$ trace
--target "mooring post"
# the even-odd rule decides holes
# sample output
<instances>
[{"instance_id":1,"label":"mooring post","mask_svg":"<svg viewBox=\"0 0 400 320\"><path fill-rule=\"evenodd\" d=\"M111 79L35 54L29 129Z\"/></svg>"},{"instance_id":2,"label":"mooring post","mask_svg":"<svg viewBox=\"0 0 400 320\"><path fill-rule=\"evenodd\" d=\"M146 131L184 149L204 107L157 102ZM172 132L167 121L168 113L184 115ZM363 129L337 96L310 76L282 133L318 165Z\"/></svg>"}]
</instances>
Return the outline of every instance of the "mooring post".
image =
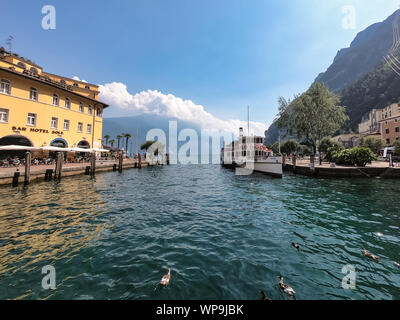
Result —
<instances>
[{"instance_id":1,"label":"mooring post","mask_svg":"<svg viewBox=\"0 0 400 320\"><path fill-rule=\"evenodd\" d=\"M393 154L389 153L389 167L393 167L393 160L392 155Z\"/></svg>"},{"instance_id":2,"label":"mooring post","mask_svg":"<svg viewBox=\"0 0 400 320\"><path fill-rule=\"evenodd\" d=\"M122 172L123 166L123 151L120 151L119 154L119 162L118 171L121 172Z\"/></svg>"},{"instance_id":3,"label":"mooring post","mask_svg":"<svg viewBox=\"0 0 400 320\"><path fill-rule=\"evenodd\" d=\"M310 158L310 167L311 171L315 171L315 155L311 155Z\"/></svg>"},{"instance_id":4,"label":"mooring post","mask_svg":"<svg viewBox=\"0 0 400 320\"><path fill-rule=\"evenodd\" d=\"M96 156L95 152L92 152L91 155L91 169L90 174L91 172L91 177L94 177L95 176L96 166Z\"/></svg>"},{"instance_id":5,"label":"mooring post","mask_svg":"<svg viewBox=\"0 0 400 320\"><path fill-rule=\"evenodd\" d=\"M27 152L25 156L25 167L24 184L25 186L30 184L31 159L31 153L29 152Z\"/></svg>"},{"instance_id":6,"label":"mooring post","mask_svg":"<svg viewBox=\"0 0 400 320\"><path fill-rule=\"evenodd\" d=\"M17 170L14 174L12 184L13 187L17 187L19 183L19 179L20 175L19 169L17 169Z\"/></svg>"},{"instance_id":7,"label":"mooring post","mask_svg":"<svg viewBox=\"0 0 400 320\"><path fill-rule=\"evenodd\" d=\"M170 165L170 157L168 152L166 155L166 161L167 165Z\"/></svg>"},{"instance_id":8,"label":"mooring post","mask_svg":"<svg viewBox=\"0 0 400 320\"><path fill-rule=\"evenodd\" d=\"M296 169L296 165L297 159L295 154L292 159L293 167L293 171L297 170Z\"/></svg>"},{"instance_id":9,"label":"mooring post","mask_svg":"<svg viewBox=\"0 0 400 320\"><path fill-rule=\"evenodd\" d=\"M57 154L56 167L55 171L55 175L54 179L60 181L62 176L62 168L64 157L64 156L63 152L58 152Z\"/></svg>"},{"instance_id":10,"label":"mooring post","mask_svg":"<svg viewBox=\"0 0 400 320\"><path fill-rule=\"evenodd\" d=\"M142 166L141 154L139 152L138 157L138 168L141 168Z\"/></svg>"},{"instance_id":11,"label":"mooring post","mask_svg":"<svg viewBox=\"0 0 400 320\"><path fill-rule=\"evenodd\" d=\"M50 181L52 180L53 170L54 169L47 169L45 173L45 181Z\"/></svg>"}]
</instances>

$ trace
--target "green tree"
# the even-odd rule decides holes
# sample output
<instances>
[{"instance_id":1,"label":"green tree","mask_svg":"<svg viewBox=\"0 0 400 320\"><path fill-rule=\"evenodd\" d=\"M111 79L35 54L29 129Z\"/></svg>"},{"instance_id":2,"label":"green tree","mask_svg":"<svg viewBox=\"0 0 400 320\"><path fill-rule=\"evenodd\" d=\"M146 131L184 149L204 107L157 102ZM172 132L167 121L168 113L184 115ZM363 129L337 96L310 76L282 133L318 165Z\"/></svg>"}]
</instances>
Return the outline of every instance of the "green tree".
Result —
<instances>
[{"instance_id":1,"label":"green tree","mask_svg":"<svg viewBox=\"0 0 400 320\"><path fill-rule=\"evenodd\" d=\"M128 142L131 137L132 137L131 134L128 133L124 135L125 140L126 139L125 143L126 141L126 147L125 151L128 152Z\"/></svg>"},{"instance_id":2,"label":"green tree","mask_svg":"<svg viewBox=\"0 0 400 320\"><path fill-rule=\"evenodd\" d=\"M118 150L120 147L120 141L122 137L121 135L118 135L116 136L118 144Z\"/></svg>"},{"instance_id":3,"label":"green tree","mask_svg":"<svg viewBox=\"0 0 400 320\"><path fill-rule=\"evenodd\" d=\"M295 140L291 139L292 140L288 140L281 144L281 152L287 155L289 155L293 153L295 153L301 149L301 147L299 143Z\"/></svg>"},{"instance_id":4,"label":"green tree","mask_svg":"<svg viewBox=\"0 0 400 320\"><path fill-rule=\"evenodd\" d=\"M104 137L106 141L105 142L106 145L108 145L108 140L109 142L110 136L109 135L105 135Z\"/></svg>"},{"instance_id":5,"label":"green tree","mask_svg":"<svg viewBox=\"0 0 400 320\"><path fill-rule=\"evenodd\" d=\"M300 153L305 156L308 156L312 154L312 151L309 146L305 145L300 145Z\"/></svg>"},{"instance_id":6,"label":"green tree","mask_svg":"<svg viewBox=\"0 0 400 320\"><path fill-rule=\"evenodd\" d=\"M400 155L400 141L396 141L394 145L395 147L395 149L394 154L396 155Z\"/></svg>"},{"instance_id":7,"label":"green tree","mask_svg":"<svg viewBox=\"0 0 400 320\"><path fill-rule=\"evenodd\" d=\"M318 146L318 150L323 153L326 154L328 153L328 149L334 147L341 146L341 144L340 143L333 140L331 138L325 137L319 142Z\"/></svg>"},{"instance_id":8,"label":"green tree","mask_svg":"<svg viewBox=\"0 0 400 320\"><path fill-rule=\"evenodd\" d=\"M306 140L312 146L314 153L318 144L324 137L333 135L349 118L346 114L344 107L339 106L340 97L330 91L328 87L321 83L315 82L308 91L298 96L291 102L287 101L283 98L279 98L279 111L277 123L279 128L289 128L289 131L296 132L297 136Z\"/></svg>"},{"instance_id":9,"label":"green tree","mask_svg":"<svg viewBox=\"0 0 400 320\"><path fill-rule=\"evenodd\" d=\"M368 148L372 150L373 152L377 154L384 146L383 142L381 139L377 139L369 137L370 138L363 138L360 145L362 147Z\"/></svg>"},{"instance_id":10,"label":"green tree","mask_svg":"<svg viewBox=\"0 0 400 320\"><path fill-rule=\"evenodd\" d=\"M279 142L275 142L270 148L273 152L275 154L279 154Z\"/></svg>"},{"instance_id":11,"label":"green tree","mask_svg":"<svg viewBox=\"0 0 400 320\"><path fill-rule=\"evenodd\" d=\"M109 140L109 141L111 145L111 147L113 147L115 142L115 141L116 140L113 139Z\"/></svg>"}]
</instances>

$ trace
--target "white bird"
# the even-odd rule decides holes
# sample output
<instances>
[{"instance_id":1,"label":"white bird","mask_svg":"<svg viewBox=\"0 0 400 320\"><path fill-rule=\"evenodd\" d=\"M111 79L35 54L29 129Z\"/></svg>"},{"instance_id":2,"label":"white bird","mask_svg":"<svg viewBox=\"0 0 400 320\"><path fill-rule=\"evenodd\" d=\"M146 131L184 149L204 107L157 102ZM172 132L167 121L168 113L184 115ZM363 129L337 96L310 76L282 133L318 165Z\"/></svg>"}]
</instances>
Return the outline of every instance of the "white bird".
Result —
<instances>
[{"instance_id":1,"label":"white bird","mask_svg":"<svg viewBox=\"0 0 400 320\"><path fill-rule=\"evenodd\" d=\"M290 286L284 283L283 278L280 274L278 277L280 280L279 285L283 291L291 297L294 297L296 293L294 289Z\"/></svg>"},{"instance_id":2,"label":"white bird","mask_svg":"<svg viewBox=\"0 0 400 320\"><path fill-rule=\"evenodd\" d=\"M168 270L168 274L163 276L160 282L161 285L167 286L169 284L171 276L170 271L170 267Z\"/></svg>"}]
</instances>

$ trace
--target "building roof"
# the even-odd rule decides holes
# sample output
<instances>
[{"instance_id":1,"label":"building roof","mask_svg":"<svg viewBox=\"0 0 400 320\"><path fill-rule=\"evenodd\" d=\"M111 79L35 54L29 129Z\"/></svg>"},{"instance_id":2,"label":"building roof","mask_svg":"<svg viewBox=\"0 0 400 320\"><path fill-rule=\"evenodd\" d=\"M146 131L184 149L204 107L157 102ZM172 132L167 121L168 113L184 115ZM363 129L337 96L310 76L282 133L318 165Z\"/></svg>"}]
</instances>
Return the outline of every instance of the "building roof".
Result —
<instances>
[{"instance_id":1,"label":"building roof","mask_svg":"<svg viewBox=\"0 0 400 320\"><path fill-rule=\"evenodd\" d=\"M0 70L3 71L19 76L35 81L51 86L69 93L71 93L81 98L87 99L95 103L102 104L103 108L107 108L109 105L102 102L88 97L80 94L72 90L72 86L66 85L64 85L45 76L35 74L26 70L25 71L21 73L11 69L7 68L0 67Z\"/></svg>"}]
</instances>

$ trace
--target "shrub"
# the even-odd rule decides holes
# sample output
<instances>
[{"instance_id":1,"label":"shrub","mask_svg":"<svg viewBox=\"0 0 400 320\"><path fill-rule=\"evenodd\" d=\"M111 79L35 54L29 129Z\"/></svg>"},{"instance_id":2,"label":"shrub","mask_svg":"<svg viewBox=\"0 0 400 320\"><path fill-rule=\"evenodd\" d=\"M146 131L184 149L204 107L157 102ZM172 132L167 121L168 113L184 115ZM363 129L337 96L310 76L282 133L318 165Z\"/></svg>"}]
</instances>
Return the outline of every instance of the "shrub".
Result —
<instances>
[{"instance_id":1,"label":"shrub","mask_svg":"<svg viewBox=\"0 0 400 320\"><path fill-rule=\"evenodd\" d=\"M354 148L342 150L333 154L333 160L336 164L341 165L355 166L365 167L369 163L373 161L378 159L371 149L367 148L359 147Z\"/></svg>"},{"instance_id":2,"label":"shrub","mask_svg":"<svg viewBox=\"0 0 400 320\"><path fill-rule=\"evenodd\" d=\"M333 140L329 138L323 138L320 142L318 146L319 153L320 152L327 154L328 153L328 149L334 147L341 147L341 145L340 143Z\"/></svg>"},{"instance_id":3,"label":"shrub","mask_svg":"<svg viewBox=\"0 0 400 320\"><path fill-rule=\"evenodd\" d=\"M341 144L336 144L329 148L328 148L325 156L325 160L329 162L334 162L337 156L340 152L344 151L344 149Z\"/></svg>"}]
</instances>

